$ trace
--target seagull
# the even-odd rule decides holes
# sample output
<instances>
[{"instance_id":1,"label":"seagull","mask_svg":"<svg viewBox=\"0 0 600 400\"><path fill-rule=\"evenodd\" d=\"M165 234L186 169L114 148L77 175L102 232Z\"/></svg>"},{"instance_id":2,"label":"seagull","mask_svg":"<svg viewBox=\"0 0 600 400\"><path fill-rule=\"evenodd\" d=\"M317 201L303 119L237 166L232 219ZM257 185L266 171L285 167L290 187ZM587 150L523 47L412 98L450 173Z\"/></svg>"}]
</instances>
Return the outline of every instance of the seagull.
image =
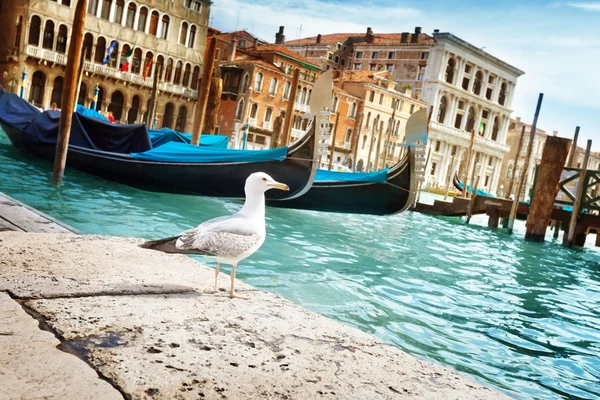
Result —
<instances>
[{"instance_id":1,"label":"seagull","mask_svg":"<svg viewBox=\"0 0 600 400\"><path fill-rule=\"evenodd\" d=\"M216 258L217 263L215 270L215 292L218 292L218 278L221 263L232 264L231 277L230 297L234 298L234 284L236 269L239 262L253 254L262 246L266 237L265 214L265 198L264 193L268 190L274 188L288 191L289 187L285 184L276 181L267 174L262 172L250 174L245 183L245 202L243 208L238 212L229 216L218 217L207 221L194 228L190 229L172 237L142 243L140 247L171 253L198 254Z\"/></svg>"}]
</instances>

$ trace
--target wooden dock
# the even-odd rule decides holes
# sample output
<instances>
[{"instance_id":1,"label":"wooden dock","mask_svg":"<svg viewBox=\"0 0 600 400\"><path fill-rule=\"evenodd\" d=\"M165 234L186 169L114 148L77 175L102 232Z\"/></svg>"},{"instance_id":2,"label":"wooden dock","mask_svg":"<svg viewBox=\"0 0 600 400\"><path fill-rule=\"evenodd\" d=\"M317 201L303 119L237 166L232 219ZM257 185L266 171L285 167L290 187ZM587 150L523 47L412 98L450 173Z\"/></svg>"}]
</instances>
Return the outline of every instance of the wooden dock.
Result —
<instances>
[{"instance_id":1,"label":"wooden dock","mask_svg":"<svg viewBox=\"0 0 600 400\"><path fill-rule=\"evenodd\" d=\"M43 233L78 233L75 229L21 202L1 192L0 193L0 231L13 231Z\"/></svg>"}]
</instances>

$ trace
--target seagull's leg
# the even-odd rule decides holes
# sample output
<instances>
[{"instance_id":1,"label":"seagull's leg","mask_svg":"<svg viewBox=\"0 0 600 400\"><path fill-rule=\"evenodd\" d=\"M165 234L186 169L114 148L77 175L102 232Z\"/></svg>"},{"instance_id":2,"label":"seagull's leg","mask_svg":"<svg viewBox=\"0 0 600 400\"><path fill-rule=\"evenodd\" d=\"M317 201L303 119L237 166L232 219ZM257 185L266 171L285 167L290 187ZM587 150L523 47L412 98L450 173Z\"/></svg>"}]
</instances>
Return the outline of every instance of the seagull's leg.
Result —
<instances>
[{"instance_id":1,"label":"seagull's leg","mask_svg":"<svg viewBox=\"0 0 600 400\"><path fill-rule=\"evenodd\" d=\"M217 260L217 264L215 270L215 292L218 292L218 277L220 270L220 262L221 261Z\"/></svg>"},{"instance_id":2,"label":"seagull's leg","mask_svg":"<svg viewBox=\"0 0 600 400\"><path fill-rule=\"evenodd\" d=\"M232 268L230 276L231 278L230 297L233 298L234 296L234 287L235 275L236 271L237 263L236 264L232 264Z\"/></svg>"}]
</instances>

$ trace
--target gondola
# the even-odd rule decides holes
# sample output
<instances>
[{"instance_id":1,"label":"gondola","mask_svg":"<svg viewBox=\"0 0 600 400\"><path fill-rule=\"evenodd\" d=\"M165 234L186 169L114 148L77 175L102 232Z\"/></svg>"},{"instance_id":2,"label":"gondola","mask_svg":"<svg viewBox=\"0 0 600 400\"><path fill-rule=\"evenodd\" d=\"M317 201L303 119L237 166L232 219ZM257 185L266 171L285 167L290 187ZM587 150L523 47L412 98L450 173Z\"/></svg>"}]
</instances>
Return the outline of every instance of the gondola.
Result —
<instances>
[{"instance_id":1,"label":"gondola","mask_svg":"<svg viewBox=\"0 0 600 400\"><path fill-rule=\"evenodd\" d=\"M389 169L380 171L376 173L364 173L317 171L316 179L308 192L301 196L285 201L267 201L268 205L276 207L359 214L386 215L399 213L406 210L413 202L416 190L414 150L410 146L400 161Z\"/></svg>"},{"instance_id":2,"label":"gondola","mask_svg":"<svg viewBox=\"0 0 600 400\"><path fill-rule=\"evenodd\" d=\"M453 184L456 189L462 193L464 185L463 184L459 179L458 177L458 173L456 171L453 177ZM476 189L476 195L481 196L496 197L484 191L480 189ZM469 186L471 185L467 185L467 191L469 191L473 192L473 189Z\"/></svg>"},{"instance_id":3,"label":"gondola","mask_svg":"<svg viewBox=\"0 0 600 400\"><path fill-rule=\"evenodd\" d=\"M146 190L176 193L238 198L244 198L244 182L250 174L261 171L270 175L277 181L287 183L289 191L267 191L267 198L280 200L297 198L307 192L312 185L317 167L317 143L314 126L306 135L287 148L259 151L248 151L224 149L211 150L182 143L167 143L153 150L145 125L116 125L74 113L67 158L67 166L110 180ZM16 148L27 151L40 158L52 161L55 155L56 138L60 113L53 111L40 112L22 99L0 88L0 125Z\"/></svg>"}]
</instances>

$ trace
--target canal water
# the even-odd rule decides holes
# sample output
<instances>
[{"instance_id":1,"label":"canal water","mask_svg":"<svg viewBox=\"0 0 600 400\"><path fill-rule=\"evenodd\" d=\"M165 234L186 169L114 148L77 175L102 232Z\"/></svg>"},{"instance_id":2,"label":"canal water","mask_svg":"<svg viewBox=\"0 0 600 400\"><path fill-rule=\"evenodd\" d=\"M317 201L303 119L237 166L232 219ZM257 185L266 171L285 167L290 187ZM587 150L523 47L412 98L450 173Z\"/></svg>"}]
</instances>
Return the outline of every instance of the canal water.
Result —
<instances>
[{"instance_id":1,"label":"canal water","mask_svg":"<svg viewBox=\"0 0 600 400\"><path fill-rule=\"evenodd\" d=\"M418 357L448 366L519 399L600 398L600 252L593 248L570 250L548 240L544 245L522 241L523 225L517 225L518 234L511 236L476 225L465 226L459 219L433 217L411 212L389 217L360 216L267 208L268 237L260 251L239 265L237 277L261 289L279 294L305 307L375 335L382 340ZM48 183L51 165L16 152L0 130L0 190L78 229L83 233L158 238L178 233L207 219L236 211L242 202L220 199L146 192L106 181L68 169L65 183L57 188Z\"/></svg>"}]
</instances>

